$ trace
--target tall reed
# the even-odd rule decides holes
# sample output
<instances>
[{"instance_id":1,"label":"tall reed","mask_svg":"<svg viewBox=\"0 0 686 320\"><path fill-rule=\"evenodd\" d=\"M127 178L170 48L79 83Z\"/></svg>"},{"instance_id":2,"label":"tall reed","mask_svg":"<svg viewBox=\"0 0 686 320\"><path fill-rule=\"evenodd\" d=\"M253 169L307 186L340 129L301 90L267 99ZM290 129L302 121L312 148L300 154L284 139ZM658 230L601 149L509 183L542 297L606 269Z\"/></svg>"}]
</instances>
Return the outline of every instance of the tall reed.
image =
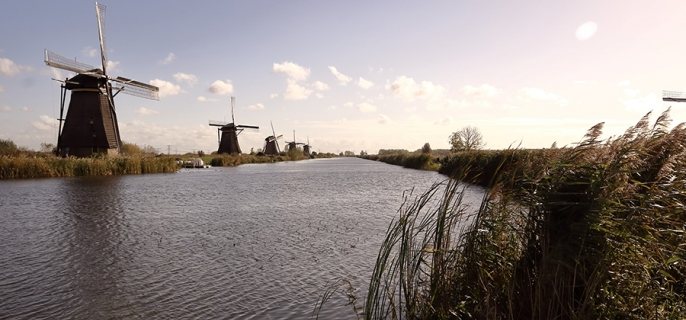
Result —
<instances>
[{"instance_id":1,"label":"tall reed","mask_svg":"<svg viewBox=\"0 0 686 320\"><path fill-rule=\"evenodd\" d=\"M370 283L364 313L365 318L459 319L587 319L591 318L634 319L679 319L686 313L686 126L679 125L670 130L669 109L651 127L648 114L621 136L601 141L602 124L593 126L577 146L560 150L545 157L504 157L494 166L491 186L478 211L472 215L462 203L463 187L456 179L437 185L417 197L406 197L396 220L390 225L379 253ZM472 161L453 173L455 179L474 176Z\"/></svg>"},{"instance_id":2,"label":"tall reed","mask_svg":"<svg viewBox=\"0 0 686 320\"><path fill-rule=\"evenodd\" d=\"M14 156L0 156L0 180L8 179L56 177L81 176L98 176L155 173L169 173L178 171L178 166L172 157L135 156L125 156L78 158L73 157L63 158L47 154L21 154Z\"/></svg>"}]
</instances>

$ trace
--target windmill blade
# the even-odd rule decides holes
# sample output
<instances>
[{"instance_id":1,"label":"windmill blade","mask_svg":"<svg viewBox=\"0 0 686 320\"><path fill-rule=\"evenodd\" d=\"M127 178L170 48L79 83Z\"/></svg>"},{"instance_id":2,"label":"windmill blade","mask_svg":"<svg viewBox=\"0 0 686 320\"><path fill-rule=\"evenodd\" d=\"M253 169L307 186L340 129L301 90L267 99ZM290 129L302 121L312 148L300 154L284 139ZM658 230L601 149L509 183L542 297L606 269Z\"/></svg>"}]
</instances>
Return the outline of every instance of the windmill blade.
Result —
<instances>
[{"instance_id":1,"label":"windmill blade","mask_svg":"<svg viewBox=\"0 0 686 320\"><path fill-rule=\"evenodd\" d=\"M275 140L277 140L283 138L283 135L280 135L276 137Z\"/></svg>"},{"instance_id":2,"label":"windmill blade","mask_svg":"<svg viewBox=\"0 0 686 320\"><path fill-rule=\"evenodd\" d=\"M210 126L215 126L222 127L228 124L227 122L223 121L210 120L209 123Z\"/></svg>"},{"instance_id":3,"label":"windmill blade","mask_svg":"<svg viewBox=\"0 0 686 320\"><path fill-rule=\"evenodd\" d=\"M105 25L104 27L105 22L105 18L106 6L103 5L96 2L96 13L98 28L99 42L101 57L101 59L103 74L107 75L106 68L107 61L105 39L104 33Z\"/></svg>"},{"instance_id":4,"label":"windmill blade","mask_svg":"<svg viewBox=\"0 0 686 320\"><path fill-rule=\"evenodd\" d=\"M232 95L230 100L231 102L231 111L232 123L235 123L234 114L235 97L233 96Z\"/></svg>"},{"instance_id":5,"label":"windmill blade","mask_svg":"<svg viewBox=\"0 0 686 320\"><path fill-rule=\"evenodd\" d=\"M236 128L249 129L259 129L259 127L258 126L242 125L236 125Z\"/></svg>"},{"instance_id":6,"label":"windmill blade","mask_svg":"<svg viewBox=\"0 0 686 320\"><path fill-rule=\"evenodd\" d=\"M664 101L681 102L686 102L686 93L682 92L674 91L663 90L662 96L663 96L662 100Z\"/></svg>"},{"instance_id":7,"label":"windmill blade","mask_svg":"<svg viewBox=\"0 0 686 320\"><path fill-rule=\"evenodd\" d=\"M97 77L103 77L102 71L93 66L70 59L48 50L45 50L44 57L44 62L49 66L81 74L86 74L91 75Z\"/></svg>"},{"instance_id":8,"label":"windmill blade","mask_svg":"<svg viewBox=\"0 0 686 320\"><path fill-rule=\"evenodd\" d=\"M274 137L276 137L275 131L273 125L272 121L271 120L270 123L272 131Z\"/></svg>"},{"instance_id":9,"label":"windmill blade","mask_svg":"<svg viewBox=\"0 0 686 320\"><path fill-rule=\"evenodd\" d=\"M113 85L113 89L118 90L124 93L135 96L149 99L154 100L159 100L159 88L155 86L122 77L118 77L111 80L118 83Z\"/></svg>"}]
</instances>

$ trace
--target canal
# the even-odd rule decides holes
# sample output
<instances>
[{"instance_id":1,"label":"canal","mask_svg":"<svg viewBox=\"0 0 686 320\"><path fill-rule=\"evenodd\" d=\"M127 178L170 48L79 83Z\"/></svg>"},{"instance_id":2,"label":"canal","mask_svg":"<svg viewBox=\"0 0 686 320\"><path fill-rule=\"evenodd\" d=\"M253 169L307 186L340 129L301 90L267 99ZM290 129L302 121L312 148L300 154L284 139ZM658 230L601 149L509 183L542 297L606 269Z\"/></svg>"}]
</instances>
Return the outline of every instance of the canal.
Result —
<instances>
[{"instance_id":1,"label":"canal","mask_svg":"<svg viewBox=\"0 0 686 320\"><path fill-rule=\"evenodd\" d=\"M386 230L401 203L403 192L416 188L416 193L445 178L434 172L412 170L355 158L337 158L266 164L242 165L238 167L183 170L177 173L133 176L66 178L0 181L0 318L26 319L43 318L104 319L135 318L173 318L289 319L310 317L317 302L329 285L340 278L351 282L361 307L378 250ZM345 296L336 293L322 309L321 318L356 318ZM465 201L477 204L484 191L475 187L466 192Z\"/></svg>"}]
</instances>

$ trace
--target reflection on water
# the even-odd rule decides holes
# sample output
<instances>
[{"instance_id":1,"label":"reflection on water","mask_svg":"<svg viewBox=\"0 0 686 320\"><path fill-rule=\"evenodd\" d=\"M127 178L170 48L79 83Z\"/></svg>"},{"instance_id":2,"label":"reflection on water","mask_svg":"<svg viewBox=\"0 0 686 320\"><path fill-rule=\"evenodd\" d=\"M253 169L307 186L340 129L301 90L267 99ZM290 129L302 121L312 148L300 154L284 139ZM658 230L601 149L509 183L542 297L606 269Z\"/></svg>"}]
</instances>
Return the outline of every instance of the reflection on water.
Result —
<instances>
[{"instance_id":1,"label":"reflection on water","mask_svg":"<svg viewBox=\"0 0 686 320\"><path fill-rule=\"evenodd\" d=\"M356 288L361 302L383 234L400 204L402 192L412 187L421 190L444 178L432 172L415 171L359 159L328 159L182 171L178 173L140 176L0 181L0 302L0 317L29 318L216 318L279 319L308 317L327 285L338 278L347 278ZM335 297L322 310L322 318L355 318L344 297ZM466 198L478 202L481 191L475 188Z\"/></svg>"}]
</instances>

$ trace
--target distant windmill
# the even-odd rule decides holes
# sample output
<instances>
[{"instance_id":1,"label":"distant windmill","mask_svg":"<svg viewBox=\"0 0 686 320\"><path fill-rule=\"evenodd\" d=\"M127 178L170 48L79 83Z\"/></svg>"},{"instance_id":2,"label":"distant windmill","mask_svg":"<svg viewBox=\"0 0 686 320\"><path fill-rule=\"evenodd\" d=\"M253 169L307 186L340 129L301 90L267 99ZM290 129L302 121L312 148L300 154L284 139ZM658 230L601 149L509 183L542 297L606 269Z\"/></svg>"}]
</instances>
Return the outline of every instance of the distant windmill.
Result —
<instances>
[{"instance_id":1,"label":"distant windmill","mask_svg":"<svg viewBox=\"0 0 686 320\"><path fill-rule=\"evenodd\" d=\"M295 149L300 145L305 145L304 143L300 143L296 142L295 131L294 129L293 131L293 141L289 142L290 141L286 141L287 146L287 150L290 150Z\"/></svg>"},{"instance_id":2,"label":"distant windmill","mask_svg":"<svg viewBox=\"0 0 686 320\"><path fill-rule=\"evenodd\" d=\"M310 153L311 147L309 140L309 137L307 137L307 143L305 144L303 144L303 154L308 157L310 157Z\"/></svg>"},{"instance_id":3,"label":"distant windmill","mask_svg":"<svg viewBox=\"0 0 686 320\"><path fill-rule=\"evenodd\" d=\"M111 78L107 73L107 61L104 28L104 18L106 6L96 3L96 12L101 60L101 69L64 57L48 50L44 51L44 62L49 66L77 73L78 74L61 82L60 113L58 133L57 149L60 155L88 156L99 153L112 154L117 154L122 146L113 97L120 92L136 96L155 100L159 100L159 91L158 87L121 77ZM72 91L66 118L64 118L64 106L66 95L66 90Z\"/></svg>"},{"instance_id":4,"label":"distant windmill","mask_svg":"<svg viewBox=\"0 0 686 320\"><path fill-rule=\"evenodd\" d=\"M283 135L276 136L275 131L273 125L270 120L273 135L269 136L265 139L265 145L263 149L263 153L266 155L277 155L280 153L280 149L277 141L283 137Z\"/></svg>"},{"instance_id":5,"label":"distant windmill","mask_svg":"<svg viewBox=\"0 0 686 320\"><path fill-rule=\"evenodd\" d=\"M234 111L235 97L231 97L231 112L232 122L228 123L220 121L210 121L208 125L218 127L218 145L219 143L218 153L236 154L240 154L241 152L237 137L244 129L259 129L259 126L241 125L235 125Z\"/></svg>"},{"instance_id":6,"label":"distant windmill","mask_svg":"<svg viewBox=\"0 0 686 320\"><path fill-rule=\"evenodd\" d=\"M669 91L663 90L663 101L684 102L686 102L686 93L682 92L674 91Z\"/></svg>"}]
</instances>

